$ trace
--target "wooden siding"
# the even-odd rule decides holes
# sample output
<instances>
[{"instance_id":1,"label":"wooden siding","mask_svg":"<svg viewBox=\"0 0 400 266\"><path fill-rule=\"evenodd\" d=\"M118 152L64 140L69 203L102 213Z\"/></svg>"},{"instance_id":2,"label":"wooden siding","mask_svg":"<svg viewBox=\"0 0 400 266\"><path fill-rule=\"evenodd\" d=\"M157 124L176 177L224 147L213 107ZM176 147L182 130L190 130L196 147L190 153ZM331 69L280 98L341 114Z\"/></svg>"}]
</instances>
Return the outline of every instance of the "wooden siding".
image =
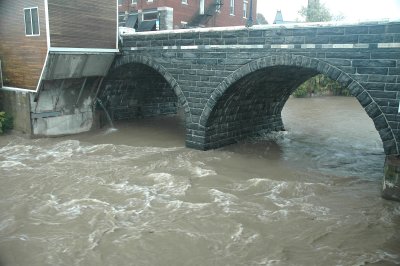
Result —
<instances>
[{"instance_id":1,"label":"wooden siding","mask_svg":"<svg viewBox=\"0 0 400 266\"><path fill-rule=\"evenodd\" d=\"M67 1L63 0L48 0L50 35L50 39L51 47L86 48L94 48L117 49L116 35L117 31L117 0L88 0L84 1L72 0Z\"/></svg>"},{"instance_id":2,"label":"wooden siding","mask_svg":"<svg viewBox=\"0 0 400 266\"><path fill-rule=\"evenodd\" d=\"M45 60L47 52L44 0L0 0L0 60L2 61L3 77L4 86L22 88L32 90L36 89ZM25 36L24 9L29 7L38 7L40 28L40 36Z\"/></svg>"}]
</instances>

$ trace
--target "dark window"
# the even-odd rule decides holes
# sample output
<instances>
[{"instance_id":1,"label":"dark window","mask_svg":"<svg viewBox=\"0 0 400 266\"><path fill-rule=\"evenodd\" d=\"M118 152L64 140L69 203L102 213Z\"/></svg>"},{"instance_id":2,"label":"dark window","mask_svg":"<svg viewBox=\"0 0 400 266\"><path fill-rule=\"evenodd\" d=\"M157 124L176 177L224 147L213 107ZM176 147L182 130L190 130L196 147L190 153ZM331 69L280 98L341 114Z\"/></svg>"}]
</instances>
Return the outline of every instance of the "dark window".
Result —
<instances>
[{"instance_id":1,"label":"dark window","mask_svg":"<svg viewBox=\"0 0 400 266\"><path fill-rule=\"evenodd\" d=\"M143 20L154 20L158 19L158 12L154 12L150 13L143 13Z\"/></svg>"},{"instance_id":2,"label":"dark window","mask_svg":"<svg viewBox=\"0 0 400 266\"><path fill-rule=\"evenodd\" d=\"M38 8L36 7L34 8L28 8L24 9L25 29L25 34L28 36L40 35L39 25Z\"/></svg>"}]
</instances>

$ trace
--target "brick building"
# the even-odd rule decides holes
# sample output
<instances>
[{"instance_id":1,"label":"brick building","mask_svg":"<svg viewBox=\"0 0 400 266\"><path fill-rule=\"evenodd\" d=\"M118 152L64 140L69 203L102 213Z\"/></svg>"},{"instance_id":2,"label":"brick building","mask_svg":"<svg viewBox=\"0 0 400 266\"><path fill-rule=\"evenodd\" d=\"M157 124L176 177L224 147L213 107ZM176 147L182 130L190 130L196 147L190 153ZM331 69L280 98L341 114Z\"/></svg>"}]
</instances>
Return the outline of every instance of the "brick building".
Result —
<instances>
[{"instance_id":1,"label":"brick building","mask_svg":"<svg viewBox=\"0 0 400 266\"><path fill-rule=\"evenodd\" d=\"M121 26L133 27L139 31L150 30L160 30L199 27L213 27L236 26L245 26L250 16L250 11L252 14L252 18L256 19L257 0L118 0L120 18Z\"/></svg>"}]
</instances>

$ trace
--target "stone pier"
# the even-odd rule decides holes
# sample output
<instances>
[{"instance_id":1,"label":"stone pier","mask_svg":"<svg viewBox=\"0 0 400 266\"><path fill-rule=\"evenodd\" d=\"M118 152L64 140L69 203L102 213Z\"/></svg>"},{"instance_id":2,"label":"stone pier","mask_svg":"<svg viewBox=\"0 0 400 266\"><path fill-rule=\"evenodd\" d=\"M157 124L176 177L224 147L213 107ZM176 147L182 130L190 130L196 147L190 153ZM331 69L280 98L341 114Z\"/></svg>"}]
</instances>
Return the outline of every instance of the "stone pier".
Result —
<instances>
[{"instance_id":1,"label":"stone pier","mask_svg":"<svg viewBox=\"0 0 400 266\"><path fill-rule=\"evenodd\" d=\"M400 201L400 156L387 156L385 163L384 172L383 185L382 196L383 198L393 200Z\"/></svg>"}]
</instances>

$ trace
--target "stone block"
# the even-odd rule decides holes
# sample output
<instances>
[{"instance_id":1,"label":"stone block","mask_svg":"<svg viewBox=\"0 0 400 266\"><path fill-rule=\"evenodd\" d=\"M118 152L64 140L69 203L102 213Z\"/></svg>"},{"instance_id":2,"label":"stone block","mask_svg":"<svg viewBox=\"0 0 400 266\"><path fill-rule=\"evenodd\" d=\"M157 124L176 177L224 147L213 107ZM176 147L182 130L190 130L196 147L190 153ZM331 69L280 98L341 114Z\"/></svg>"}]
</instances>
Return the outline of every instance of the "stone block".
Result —
<instances>
[{"instance_id":1,"label":"stone block","mask_svg":"<svg viewBox=\"0 0 400 266\"><path fill-rule=\"evenodd\" d=\"M345 35L343 36L330 36L329 39L329 43L332 44L351 44L358 43L359 36L357 35Z\"/></svg>"},{"instance_id":2,"label":"stone block","mask_svg":"<svg viewBox=\"0 0 400 266\"><path fill-rule=\"evenodd\" d=\"M227 45L234 45L238 44L238 38L225 38L224 40L224 44Z\"/></svg>"},{"instance_id":3,"label":"stone block","mask_svg":"<svg viewBox=\"0 0 400 266\"><path fill-rule=\"evenodd\" d=\"M364 108L368 115L373 119L381 114L382 114L382 112L378 105L374 102L371 102L369 105Z\"/></svg>"},{"instance_id":4,"label":"stone block","mask_svg":"<svg viewBox=\"0 0 400 266\"><path fill-rule=\"evenodd\" d=\"M390 24L386 26L386 33L400 33L400 24L396 23L398 24Z\"/></svg>"},{"instance_id":5,"label":"stone block","mask_svg":"<svg viewBox=\"0 0 400 266\"><path fill-rule=\"evenodd\" d=\"M314 29L293 29L291 33L291 35L296 36L316 36L317 31Z\"/></svg>"},{"instance_id":6,"label":"stone block","mask_svg":"<svg viewBox=\"0 0 400 266\"><path fill-rule=\"evenodd\" d=\"M176 45L179 46L191 46L195 45L195 40L193 39L178 39L180 40L175 40Z\"/></svg>"},{"instance_id":7,"label":"stone block","mask_svg":"<svg viewBox=\"0 0 400 266\"><path fill-rule=\"evenodd\" d=\"M341 73L345 73L349 75L356 74L356 68L350 67L345 67L339 66L338 69L339 69L343 72Z\"/></svg>"},{"instance_id":8,"label":"stone block","mask_svg":"<svg viewBox=\"0 0 400 266\"><path fill-rule=\"evenodd\" d=\"M305 36L305 43L308 44L326 44L330 42L330 36Z\"/></svg>"},{"instance_id":9,"label":"stone block","mask_svg":"<svg viewBox=\"0 0 400 266\"><path fill-rule=\"evenodd\" d=\"M342 27L331 27L333 28L325 27L321 28L318 28L317 31L317 35L344 35L345 31L346 30Z\"/></svg>"},{"instance_id":10,"label":"stone block","mask_svg":"<svg viewBox=\"0 0 400 266\"><path fill-rule=\"evenodd\" d=\"M372 102L372 100L369 94L365 91L363 91L363 92L356 96L356 97L362 106L365 107Z\"/></svg>"},{"instance_id":11,"label":"stone block","mask_svg":"<svg viewBox=\"0 0 400 266\"><path fill-rule=\"evenodd\" d=\"M209 38L214 38L218 39L222 38L222 31L209 31L205 32L200 32L200 36L199 37L200 39Z\"/></svg>"},{"instance_id":12,"label":"stone block","mask_svg":"<svg viewBox=\"0 0 400 266\"><path fill-rule=\"evenodd\" d=\"M352 80L347 74L343 73L341 73L338 78L337 80L343 87L347 87L352 81Z\"/></svg>"},{"instance_id":13,"label":"stone block","mask_svg":"<svg viewBox=\"0 0 400 266\"><path fill-rule=\"evenodd\" d=\"M389 71L388 68L382 67L357 67L357 73L360 74L374 74L383 75L387 75Z\"/></svg>"},{"instance_id":14,"label":"stone block","mask_svg":"<svg viewBox=\"0 0 400 266\"><path fill-rule=\"evenodd\" d=\"M356 97L361 94L364 90L364 88L360 86L361 85L357 82L353 81L348 87L349 90L352 95ZM362 99L361 97L359 100Z\"/></svg>"},{"instance_id":15,"label":"stone block","mask_svg":"<svg viewBox=\"0 0 400 266\"><path fill-rule=\"evenodd\" d=\"M366 90L371 91L384 91L385 87L385 83L377 82L362 82L361 84Z\"/></svg>"},{"instance_id":16,"label":"stone block","mask_svg":"<svg viewBox=\"0 0 400 266\"><path fill-rule=\"evenodd\" d=\"M222 38L226 38L243 37L249 37L249 31L247 30L242 30L238 31L222 31Z\"/></svg>"},{"instance_id":17,"label":"stone block","mask_svg":"<svg viewBox=\"0 0 400 266\"><path fill-rule=\"evenodd\" d=\"M286 36L284 39L284 43L287 44L304 44L305 42L305 37L303 36Z\"/></svg>"},{"instance_id":18,"label":"stone block","mask_svg":"<svg viewBox=\"0 0 400 266\"><path fill-rule=\"evenodd\" d=\"M384 113L387 114L398 114L398 107L387 107L383 109Z\"/></svg>"},{"instance_id":19,"label":"stone block","mask_svg":"<svg viewBox=\"0 0 400 266\"><path fill-rule=\"evenodd\" d=\"M393 42L393 36L389 35L372 35L368 34L370 35L359 35L358 43L389 43Z\"/></svg>"},{"instance_id":20,"label":"stone block","mask_svg":"<svg viewBox=\"0 0 400 266\"><path fill-rule=\"evenodd\" d=\"M265 36L263 34L264 32L260 30L252 30L250 29L248 33L249 37L261 37Z\"/></svg>"},{"instance_id":21,"label":"stone block","mask_svg":"<svg viewBox=\"0 0 400 266\"><path fill-rule=\"evenodd\" d=\"M388 83L396 83L396 76L390 75L375 75L371 74L373 75L368 75L368 82Z\"/></svg>"},{"instance_id":22,"label":"stone block","mask_svg":"<svg viewBox=\"0 0 400 266\"><path fill-rule=\"evenodd\" d=\"M326 58L346 59L370 59L371 56L369 52L364 52L352 51L354 52L348 51L343 51L341 52L326 52Z\"/></svg>"},{"instance_id":23,"label":"stone block","mask_svg":"<svg viewBox=\"0 0 400 266\"><path fill-rule=\"evenodd\" d=\"M369 28L369 34L384 34L386 31L386 26L384 25L371 25Z\"/></svg>"},{"instance_id":24,"label":"stone block","mask_svg":"<svg viewBox=\"0 0 400 266\"><path fill-rule=\"evenodd\" d=\"M396 60L383 59L367 60L359 60L357 59L352 61L352 66L355 67L396 67Z\"/></svg>"},{"instance_id":25,"label":"stone block","mask_svg":"<svg viewBox=\"0 0 400 266\"><path fill-rule=\"evenodd\" d=\"M370 95L374 98L389 99L395 99L397 95L397 92L378 91L369 91Z\"/></svg>"},{"instance_id":26,"label":"stone block","mask_svg":"<svg viewBox=\"0 0 400 266\"><path fill-rule=\"evenodd\" d=\"M389 68L389 73L387 74L392 75L400 75L400 67L396 67L398 68ZM400 83L400 79L398 78L397 77L397 82ZM398 64L399 66L399 63Z\"/></svg>"},{"instance_id":27,"label":"stone block","mask_svg":"<svg viewBox=\"0 0 400 266\"><path fill-rule=\"evenodd\" d=\"M162 43L163 46L175 46L176 44L176 40L172 39L172 40L167 39L169 40L163 40Z\"/></svg>"},{"instance_id":28,"label":"stone block","mask_svg":"<svg viewBox=\"0 0 400 266\"><path fill-rule=\"evenodd\" d=\"M385 87L385 91L395 91L400 92L400 84L398 83L387 83Z\"/></svg>"},{"instance_id":29,"label":"stone block","mask_svg":"<svg viewBox=\"0 0 400 266\"><path fill-rule=\"evenodd\" d=\"M373 119L375 126L375 128L379 131L388 127L387 121L384 115L382 114L374 118Z\"/></svg>"},{"instance_id":30,"label":"stone block","mask_svg":"<svg viewBox=\"0 0 400 266\"><path fill-rule=\"evenodd\" d=\"M371 52L370 57L372 59L400 59L400 54L399 52L387 51L383 50L381 51L377 50L379 51L375 51ZM365 58L368 59L370 58Z\"/></svg>"},{"instance_id":31,"label":"stone block","mask_svg":"<svg viewBox=\"0 0 400 266\"><path fill-rule=\"evenodd\" d=\"M322 60L332 65L337 66L351 66L351 62L353 61L346 59L329 58Z\"/></svg>"},{"instance_id":32,"label":"stone block","mask_svg":"<svg viewBox=\"0 0 400 266\"><path fill-rule=\"evenodd\" d=\"M266 38L265 39L265 44L283 44L285 42L285 38L283 37L268 37Z\"/></svg>"},{"instance_id":33,"label":"stone block","mask_svg":"<svg viewBox=\"0 0 400 266\"><path fill-rule=\"evenodd\" d=\"M369 32L369 28L365 26L350 26L345 28L345 35L360 34L368 34Z\"/></svg>"}]
</instances>

